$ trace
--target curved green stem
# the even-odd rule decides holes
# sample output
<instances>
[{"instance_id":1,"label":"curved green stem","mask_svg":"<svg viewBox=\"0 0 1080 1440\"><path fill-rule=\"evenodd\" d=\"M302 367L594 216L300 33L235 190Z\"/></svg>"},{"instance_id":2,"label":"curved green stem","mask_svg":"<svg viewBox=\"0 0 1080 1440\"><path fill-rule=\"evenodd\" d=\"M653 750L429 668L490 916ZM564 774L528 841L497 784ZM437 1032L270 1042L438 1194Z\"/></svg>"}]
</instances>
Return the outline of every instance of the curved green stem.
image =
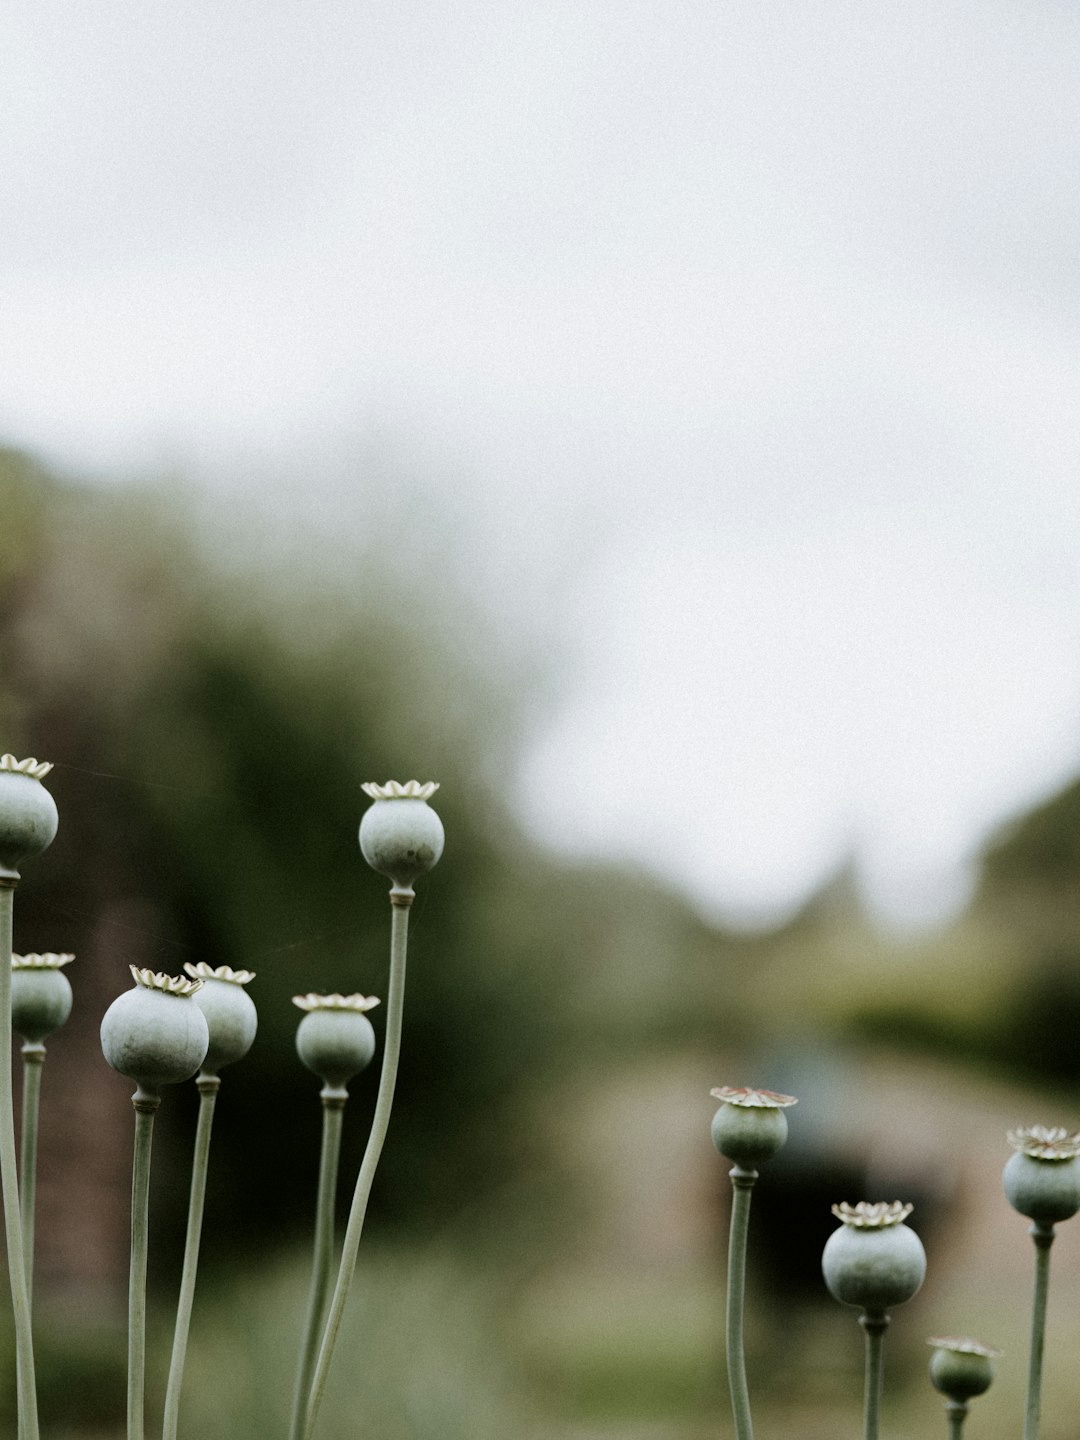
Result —
<instances>
[{"instance_id":1,"label":"curved green stem","mask_svg":"<svg viewBox=\"0 0 1080 1440\"><path fill-rule=\"evenodd\" d=\"M949 1401L946 1405L949 1431L947 1440L962 1440L963 1422L968 1412L969 1406L963 1401Z\"/></svg>"},{"instance_id":2,"label":"curved green stem","mask_svg":"<svg viewBox=\"0 0 1080 1440\"><path fill-rule=\"evenodd\" d=\"M414 899L413 891L391 889L392 918L391 957L385 1041L379 1087L371 1130L356 1184L345 1234L337 1277L313 1377L303 1434L304 1440L311 1440L325 1389L328 1372L340 1328L345 1304L353 1276L369 1197L390 1119L400 1051L407 947L408 908Z\"/></svg>"},{"instance_id":3,"label":"curved green stem","mask_svg":"<svg viewBox=\"0 0 1080 1440\"><path fill-rule=\"evenodd\" d=\"M752 1440L752 1423L746 1375L744 1331L746 1253L752 1188L759 1172L735 1165L730 1172L733 1188L733 1198L730 1227L727 1291L726 1351L729 1386L736 1440Z\"/></svg>"},{"instance_id":4,"label":"curved green stem","mask_svg":"<svg viewBox=\"0 0 1080 1440\"><path fill-rule=\"evenodd\" d=\"M303 1336L290 1431L290 1440L301 1440L312 1378L324 1325L333 1263L334 1217L344 1106L347 1097L344 1091L323 1090L322 1097L323 1115L315 1226L314 1248L308 1308Z\"/></svg>"},{"instance_id":5,"label":"curved green stem","mask_svg":"<svg viewBox=\"0 0 1080 1440\"><path fill-rule=\"evenodd\" d=\"M13 1109L11 1022L11 976L13 893L15 880L6 875L0 878L0 1184L2 1188L5 1231L15 1331L19 1428L22 1440L38 1440L39 1431L32 1333L20 1210Z\"/></svg>"},{"instance_id":6,"label":"curved green stem","mask_svg":"<svg viewBox=\"0 0 1080 1440\"><path fill-rule=\"evenodd\" d=\"M20 1204L26 1285L28 1306L32 1308L34 1258L36 1183L40 1091L46 1047L41 1043L26 1041L22 1044L23 1071L22 1115L19 1176L20 1180Z\"/></svg>"},{"instance_id":7,"label":"curved green stem","mask_svg":"<svg viewBox=\"0 0 1080 1440\"><path fill-rule=\"evenodd\" d=\"M1045 1343L1046 1319L1049 1280L1050 1248L1055 1237L1054 1225L1037 1222L1031 1226L1030 1232L1036 1249L1036 1260L1030 1346L1028 1383L1023 1438L1027 1440L1037 1440L1039 1431L1043 1358Z\"/></svg>"},{"instance_id":8,"label":"curved green stem","mask_svg":"<svg viewBox=\"0 0 1080 1440\"><path fill-rule=\"evenodd\" d=\"M127 1425L128 1440L144 1440L146 1289L148 1234L149 1184L154 1115L160 1104L160 1097L146 1094L140 1087L133 1099L136 1115L132 1186L131 1223L131 1251L129 1277L129 1315Z\"/></svg>"},{"instance_id":9,"label":"curved green stem","mask_svg":"<svg viewBox=\"0 0 1080 1440\"><path fill-rule=\"evenodd\" d=\"M865 1353L864 1425L864 1440L878 1440L883 1379L882 1349L883 1338L890 1321L889 1315L883 1312L864 1311L859 1321L866 1334Z\"/></svg>"},{"instance_id":10,"label":"curved green stem","mask_svg":"<svg viewBox=\"0 0 1080 1440\"><path fill-rule=\"evenodd\" d=\"M185 1249L164 1411L163 1440L176 1440L179 1411L201 1240L208 1163L215 1104L220 1081L218 1076L200 1074L197 1080L200 1102L194 1149Z\"/></svg>"}]
</instances>

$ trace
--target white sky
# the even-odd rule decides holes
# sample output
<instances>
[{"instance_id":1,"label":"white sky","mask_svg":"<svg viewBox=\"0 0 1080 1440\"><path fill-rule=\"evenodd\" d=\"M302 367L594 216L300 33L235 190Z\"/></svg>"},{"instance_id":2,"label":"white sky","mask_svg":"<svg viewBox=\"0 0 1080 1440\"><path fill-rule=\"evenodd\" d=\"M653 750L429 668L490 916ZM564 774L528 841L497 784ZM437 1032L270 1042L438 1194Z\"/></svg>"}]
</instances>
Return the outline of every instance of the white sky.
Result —
<instances>
[{"instance_id":1,"label":"white sky","mask_svg":"<svg viewBox=\"0 0 1080 1440\"><path fill-rule=\"evenodd\" d=\"M661 867L714 912L750 917L782 912L854 850L874 905L892 917L928 918L960 900L973 848L996 821L1080 768L1080 164L1080 11L1061 0L918 0L896 7L837 0L524 0L517 4L404 0L58 4L11 6L0 61L6 120L0 128L0 437L102 473L176 463L238 503L271 509L305 457L303 507L325 526L364 525L362 456L375 438L421 468L449 544L472 565L478 589L524 643L563 657L565 686L535 718L535 742L515 783L523 812L539 834L577 853L617 853Z\"/></svg>"}]
</instances>

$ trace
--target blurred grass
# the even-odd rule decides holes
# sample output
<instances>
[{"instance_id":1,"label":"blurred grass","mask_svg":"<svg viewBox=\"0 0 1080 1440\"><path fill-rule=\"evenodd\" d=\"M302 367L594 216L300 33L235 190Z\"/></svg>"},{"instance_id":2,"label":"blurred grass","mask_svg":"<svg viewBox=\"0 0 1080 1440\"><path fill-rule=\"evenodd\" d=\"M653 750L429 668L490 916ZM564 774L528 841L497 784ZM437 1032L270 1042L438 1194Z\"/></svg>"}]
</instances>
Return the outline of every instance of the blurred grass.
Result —
<instances>
[{"instance_id":1,"label":"blurred grass","mask_svg":"<svg viewBox=\"0 0 1080 1440\"><path fill-rule=\"evenodd\" d=\"M501 1301L497 1291L471 1272L462 1257L451 1252L422 1253L380 1249L362 1255L319 1424L320 1440L353 1440L359 1433L385 1440L480 1440L528 1432L524 1403L505 1346L499 1342ZM205 1298L193 1340L184 1405L184 1429L189 1436L269 1437L283 1431L291 1404L298 1336L306 1294L307 1268L303 1258L269 1266Z\"/></svg>"},{"instance_id":2,"label":"blurred grass","mask_svg":"<svg viewBox=\"0 0 1080 1440\"><path fill-rule=\"evenodd\" d=\"M319 1428L320 1440L642 1440L700 1440L730 1433L721 1356L720 1296L695 1277L560 1275L538 1285L514 1308L491 1277L473 1273L465 1256L380 1249L364 1258ZM199 1297L181 1423L182 1440L269 1440L285 1432L295 1359L295 1330L307 1276L303 1258L296 1255ZM754 1323L750 1367L755 1423L761 1434L819 1440L859 1433L863 1340L853 1313L835 1308L810 1327ZM43 1427L50 1440L122 1440L124 1329L50 1312L38 1326ZM1026 1298L988 1281L977 1305L990 1304L997 1339L1008 1347L991 1393L974 1402L968 1428L973 1440L1013 1440L1020 1428L1026 1361ZM929 1387L918 1320L899 1311L887 1344L884 1424L894 1440L918 1440L945 1431L942 1399ZM1059 1284L1052 1310L1042 1440L1072 1440L1080 1398L1080 1377L1071 1361L1080 1346L1080 1325L1065 1286ZM158 1423L168 1343L168 1319L158 1311L153 1329L148 1435ZM8 1379L2 1397L4 1425L15 1426Z\"/></svg>"},{"instance_id":3,"label":"blurred grass","mask_svg":"<svg viewBox=\"0 0 1080 1440\"><path fill-rule=\"evenodd\" d=\"M361 1258L319 1424L319 1440L354 1440L360 1433L375 1440L486 1440L531 1434L528 1399L511 1361L502 1291L452 1251L373 1249ZM308 1281L307 1257L296 1253L203 1285L197 1295L181 1415L180 1435L191 1440L266 1440L286 1434ZM127 1333L121 1318L103 1324L101 1317L46 1303L39 1307L36 1329L42 1422L51 1440L122 1440ZM173 1317L157 1296L149 1327L147 1433L159 1429ZM0 1414L15 1433L13 1381L5 1368L0 1396Z\"/></svg>"},{"instance_id":4,"label":"blurred grass","mask_svg":"<svg viewBox=\"0 0 1080 1440\"><path fill-rule=\"evenodd\" d=\"M557 1417L566 1426L584 1423L695 1422L708 1415L718 1399L718 1358L722 1335L715 1277L692 1272L654 1274L588 1267L541 1278L522 1301L517 1314L516 1341L550 1422Z\"/></svg>"}]
</instances>

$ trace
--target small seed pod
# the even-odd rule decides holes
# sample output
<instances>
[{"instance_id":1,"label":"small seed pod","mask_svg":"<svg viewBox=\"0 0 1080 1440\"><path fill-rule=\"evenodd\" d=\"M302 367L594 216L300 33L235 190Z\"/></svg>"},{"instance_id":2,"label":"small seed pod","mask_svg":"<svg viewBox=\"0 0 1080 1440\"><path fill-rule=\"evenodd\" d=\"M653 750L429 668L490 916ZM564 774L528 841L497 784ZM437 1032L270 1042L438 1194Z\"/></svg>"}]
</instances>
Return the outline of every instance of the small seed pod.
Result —
<instances>
[{"instance_id":1,"label":"small seed pod","mask_svg":"<svg viewBox=\"0 0 1080 1440\"><path fill-rule=\"evenodd\" d=\"M823 1276L830 1292L839 1302L860 1307L871 1314L880 1313L908 1300L918 1291L925 1277L926 1257L920 1238L903 1223L913 1206L897 1202L887 1203L860 1202L854 1206L843 1203L832 1206L832 1212L844 1223L827 1239L822 1258Z\"/></svg>"},{"instance_id":2,"label":"small seed pod","mask_svg":"<svg viewBox=\"0 0 1080 1440\"><path fill-rule=\"evenodd\" d=\"M969 1337L940 1337L930 1339L927 1343L935 1349L929 1367L931 1382L938 1391L954 1402L961 1404L985 1392L994 1378L994 1361L1002 1352Z\"/></svg>"},{"instance_id":3,"label":"small seed pod","mask_svg":"<svg viewBox=\"0 0 1080 1440\"><path fill-rule=\"evenodd\" d=\"M199 1070L208 1049L209 1033L206 1018L193 998L203 982L173 977L130 966L136 985L112 1002L101 1023L101 1042L107 1062L116 1070L137 1082L138 1094L160 1099L160 1087L189 1079Z\"/></svg>"},{"instance_id":4,"label":"small seed pod","mask_svg":"<svg viewBox=\"0 0 1080 1440\"><path fill-rule=\"evenodd\" d=\"M1015 1151L1006 1164L1003 1173L1003 1183L1007 1200L1018 1212L1041 1224L1053 1225L1074 1215L1080 1208L1080 1134L1071 1134L1062 1127L1032 1126L1009 1131L1008 1138Z\"/></svg>"},{"instance_id":5,"label":"small seed pod","mask_svg":"<svg viewBox=\"0 0 1080 1440\"><path fill-rule=\"evenodd\" d=\"M70 1015L73 1001L71 986L62 968L75 959L74 955L48 952L43 954L13 955L11 987L12 1029L30 1044L38 1044L64 1024Z\"/></svg>"},{"instance_id":6,"label":"small seed pod","mask_svg":"<svg viewBox=\"0 0 1080 1440\"><path fill-rule=\"evenodd\" d=\"M379 999L356 994L347 996L310 994L293 998L294 1005L306 1012L298 1028L296 1040L298 1054L303 1063L324 1082L324 1094L345 1095L348 1082L369 1064L375 1052L375 1034L366 1013L380 1003Z\"/></svg>"},{"instance_id":7,"label":"small seed pod","mask_svg":"<svg viewBox=\"0 0 1080 1440\"><path fill-rule=\"evenodd\" d=\"M39 782L53 769L52 765L32 758L20 762L10 753L0 756L0 876L17 879L19 862L43 852L55 837L58 825L57 808L51 795Z\"/></svg>"},{"instance_id":8,"label":"small seed pod","mask_svg":"<svg viewBox=\"0 0 1080 1440\"><path fill-rule=\"evenodd\" d=\"M721 1087L711 1090L711 1095L723 1102L713 1117L711 1128L713 1142L719 1152L739 1166L752 1168L775 1155L786 1141L788 1130L784 1109L798 1103L796 1098L774 1092L740 1087Z\"/></svg>"},{"instance_id":9,"label":"small seed pod","mask_svg":"<svg viewBox=\"0 0 1080 1440\"><path fill-rule=\"evenodd\" d=\"M403 784L390 780L384 785L368 783L361 788L374 802L363 815L359 831L360 846L365 859L372 868L391 879L396 890L411 891L414 880L438 863L444 847L444 831L440 818L426 803L438 787L436 782L421 783L413 780Z\"/></svg>"},{"instance_id":10,"label":"small seed pod","mask_svg":"<svg viewBox=\"0 0 1080 1440\"><path fill-rule=\"evenodd\" d=\"M236 1062L247 1054L255 1038L257 1027L256 1007L244 987L255 977L253 972L245 970L234 971L227 965L214 968L205 962L191 963L186 961L184 968L188 975L202 984L192 997L206 1018L209 1034L209 1045L201 1067L201 1074L216 1077L222 1067Z\"/></svg>"}]
</instances>

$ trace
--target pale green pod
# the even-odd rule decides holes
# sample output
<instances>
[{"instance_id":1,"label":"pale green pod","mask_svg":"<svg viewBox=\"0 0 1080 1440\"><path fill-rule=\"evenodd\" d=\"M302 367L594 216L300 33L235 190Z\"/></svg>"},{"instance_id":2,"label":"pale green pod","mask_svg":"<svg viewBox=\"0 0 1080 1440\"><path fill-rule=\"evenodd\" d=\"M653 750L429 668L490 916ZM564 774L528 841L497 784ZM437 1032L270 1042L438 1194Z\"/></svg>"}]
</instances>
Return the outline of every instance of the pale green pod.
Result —
<instances>
[{"instance_id":1,"label":"pale green pod","mask_svg":"<svg viewBox=\"0 0 1080 1440\"><path fill-rule=\"evenodd\" d=\"M207 1053L209 1033L206 1019L193 997L201 983L130 966L136 986L120 995L109 1007L101 1023L101 1041L106 1060L117 1071L136 1081L140 1091L159 1099L160 1087L190 1079L199 1069Z\"/></svg>"},{"instance_id":2,"label":"pale green pod","mask_svg":"<svg viewBox=\"0 0 1080 1440\"><path fill-rule=\"evenodd\" d=\"M713 1117L711 1128L713 1143L719 1152L741 1168L754 1168L777 1153L787 1139L788 1129L785 1109L797 1103L797 1098L771 1091L740 1087L721 1087L711 1090L711 1095L723 1102Z\"/></svg>"},{"instance_id":3,"label":"pale green pod","mask_svg":"<svg viewBox=\"0 0 1080 1440\"><path fill-rule=\"evenodd\" d=\"M390 781L383 785L368 783L362 787L374 802L363 815L359 831L359 841L364 858L373 869L391 879L396 887L405 891L411 890L414 881L438 862L444 847L444 832L441 820L426 802L438 787L436 782L421 783L414 780L404 783Z\"/></svg>"},{"instance_id":4,"label":"pale green pod","mask_svg":"<svg viewBox=\"0 0 1080 1440\"><path fill-rule=\"evenodd\" d=\"M235 971L226 965L214 968L204 961L197 964L185 963L184 968L188 975L202 983L193 998L206 1018L209 1034L208 1050L201 1066L201 1074L217 1077L221 1068L242 1059L251 1048L257 1031L257 1016L256 1007L244 987L254 978L253 972L242 970Z\"/></svg>"},{"instance_id":5,"label":"pale green pod","mask_svg":"<svg viewBox=\"0 0 1080 1440\"><path fill-rule=\"evenodd\" d=\"M380 1003L378 999L357 994L346 996L338 994L324 995L312 994L294 997L293 1003L306 1012L297 1030L296 1043L299 1056L303 1063L324 1082L328 1094L345 1095L348 1082L365 1068L374 1056L376 1045L375 1034L366 1013Z\"/></svg>"},{"instance_id":6,"label":"pale green pod","mask_svg":"<svg viewBox=\"0 0 1080 1440\"><path fill-rule=\"evenodd\" d=\"M833 1213L844 1222L827 1240L822 1257L823 1276L830 1293L840 1302L859 1307L872 1314L881 1313L912 1298L924 1281L926 1269L926 1256L920 1239L903 1221L913 1208L900 1202L881 1204L860 1203L855 1206L844 1204L833 1206Z\"/></svg>"},{"instance_id":7,"label":"pale green pod","mask_svg":"<svg viewBox=\"0 0 1080 1440\"><path fill-rule=\"evenodd\" d=\"M54 839L58 826L58 814L53 798L40 782L53 767L49 764L32 758L20 761L10 754L4 754L0 759L0 877L17 879L19 862L43 852Z\"/></svg>"},{"instance_id":8,"label":"pale green pod","mask_svg":"<svg viewBox=\"0 0 1080 1440\"><path fill-rule=\"evenodd\" d=\"M1008 1202L1020 1213L1041 1224L1052 1225L1071 1218L1080 1208L1080 1135L1072 1135L1061 1127L1032 1126L1010 1131L1008 1137L1015 1151L1004 1167L1003 1184Z\"/></svg>"},{"instance_id":9,"label":"pale green pod","mask_svg":"<svg viewBox=\"0 0 1080 1440\"><path fill-rule=\"evenodd\" d=\"M74 959L74 955L50 953L42 954L13 955L11 985L12 1029L26 1041L37 1045L62 1026L70 1016L73 1000L71 986L62 968Z\"/></svg>"},{"instance_id":10,"label":"pale green pod","mask_svg":"<svg viewBox=\"0 0 1080 1440\"><path fill-rule=\"evenodd\" d=\"M1001 1352L968 1337L940 1337L927 1341L934 1349L929 1368L931 1382L937 1390L952 1400L961 1403L982 1394L988 1389L994 1378L994 1360Z\"/></svg>"}]
</instances>

